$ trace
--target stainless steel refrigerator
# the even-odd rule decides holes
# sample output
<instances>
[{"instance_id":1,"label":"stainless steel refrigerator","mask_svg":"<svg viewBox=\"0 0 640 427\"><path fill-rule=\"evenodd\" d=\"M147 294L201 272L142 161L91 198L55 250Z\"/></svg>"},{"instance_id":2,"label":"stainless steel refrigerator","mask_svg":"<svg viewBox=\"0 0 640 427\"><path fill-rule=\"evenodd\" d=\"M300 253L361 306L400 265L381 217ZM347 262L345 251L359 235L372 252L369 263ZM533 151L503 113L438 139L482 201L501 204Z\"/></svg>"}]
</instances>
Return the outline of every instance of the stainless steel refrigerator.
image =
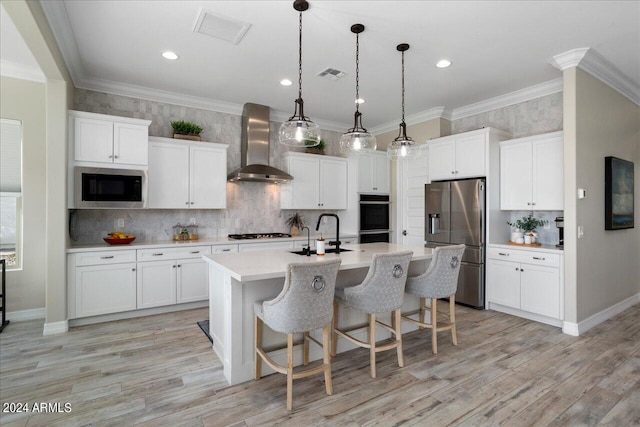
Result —
<instances>
[{"instance_id":1,"label":"stainless steel refrigerator","mask_svg":"<svg viewBox=\"0 0 640 427\"><path fill-rule=\"evenodd\" d=\"M467 244L462 260L456 297L457 302L480 309L485 307L485 274L484 265L485 243L485 180L482 178L436 182L425 185L425 238L427 247L433 247L457 244Z\"/></svg>"}]
</instances>

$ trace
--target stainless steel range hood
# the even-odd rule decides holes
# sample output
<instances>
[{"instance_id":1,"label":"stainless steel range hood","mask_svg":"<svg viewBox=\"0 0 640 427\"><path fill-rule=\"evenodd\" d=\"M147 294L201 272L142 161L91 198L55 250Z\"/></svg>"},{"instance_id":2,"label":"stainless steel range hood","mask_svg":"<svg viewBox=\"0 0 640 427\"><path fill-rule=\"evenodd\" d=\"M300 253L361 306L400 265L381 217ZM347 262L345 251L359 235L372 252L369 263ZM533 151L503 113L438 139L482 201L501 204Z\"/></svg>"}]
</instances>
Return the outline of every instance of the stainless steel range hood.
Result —
<instances>
[{"instance_id":1,"label":"stainless steel range hood","mask_svg":"<svg viewBox=\"0 0 640 427\"><path fill-rule=\"evenodd\" d=\"M278 183L293 180L292 176L269 165L269 135L270 107L251 103L246 103L243 108L242 121L241 146L241 167L229 174L228 181L246 181Z\"/></svg>"}]
</instances>

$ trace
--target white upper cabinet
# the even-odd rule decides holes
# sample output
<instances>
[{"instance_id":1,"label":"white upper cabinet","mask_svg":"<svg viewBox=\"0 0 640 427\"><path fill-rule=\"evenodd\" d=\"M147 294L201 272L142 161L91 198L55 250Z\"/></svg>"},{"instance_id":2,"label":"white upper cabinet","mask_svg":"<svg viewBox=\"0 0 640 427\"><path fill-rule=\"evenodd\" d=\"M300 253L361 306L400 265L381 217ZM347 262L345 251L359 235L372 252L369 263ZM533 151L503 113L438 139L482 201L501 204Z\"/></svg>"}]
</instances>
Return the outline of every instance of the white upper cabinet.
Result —
<instances>
[{"instance_id":1,"label":"white upper cabinet","mask_svg":"<svg viewBox=\"0 0 640 427\"><path fill-rule=\"evenodd\" d=\"M309 154L288 152L285 156L284 168L294 179L290 182L280 185L281 191L281 209L307 209L342 210L347 208L347 160L343 158Z\"/></svg>"},{"instance_id":2,"label":"white upper cabinet","mask_svg":"<svg viewBox=\"0 0 640 427\"><path fill-rule=\"evenodd\" d=\"M389 161L385 152L375 152L371 153L364 153L358 154L358 192L369 194L389 194L390 187L389 170Z\"/></svg>"},{"instance_id":3,"label":"white upper cabinet","mask_svg":"<svg viewBox=\"0 0 640 427\"><path fill-rule=\"evenodd\" d=\"M143 166L148 165L148 128L151 121L75 111L69 111L70 128L73 133L71 140L72 146L70 150L73 154L72 160L77 163L85 164L90 163L100 163L102 167L120 167L128 165Z\"/></svg>"},{"instance_id":4,"label":"white upper cabinet","mask_svg":"<svg viewBox=\"0 0 640 427\"><path fill-rule=\"evenodd\" d=\"M429 152L428 167L430 180L448 180L475 177L487 177L489 144L492 141L498 141L506 138L507 134L500 130L489 128L482 129L434 139L428 142Z\"/></svg>"},{"instance_id":5,"label":"white upper cabinet","mask_svg":"<svg viewBox=\"0 0 640 427\"><path fill-rule=\"evenodd\" d=\"M226 179L227 171L226 164L227 146L222 144L178 141L168 138L151 137L149 145L148 202L149 208L167 208L182 209L186 208L203 209L221 209L226 207Z\"/></svg>"},{"instance_id":6,"label":"white upper cabinet","mask_svg":"<svg viewBox=\"0 0 640 427\"><path fill-rule=\"evenodd\" d=\"M563 210L563 132L557 132L500 142L500 206L502 210Z\"/></svg>"}]
</instances>

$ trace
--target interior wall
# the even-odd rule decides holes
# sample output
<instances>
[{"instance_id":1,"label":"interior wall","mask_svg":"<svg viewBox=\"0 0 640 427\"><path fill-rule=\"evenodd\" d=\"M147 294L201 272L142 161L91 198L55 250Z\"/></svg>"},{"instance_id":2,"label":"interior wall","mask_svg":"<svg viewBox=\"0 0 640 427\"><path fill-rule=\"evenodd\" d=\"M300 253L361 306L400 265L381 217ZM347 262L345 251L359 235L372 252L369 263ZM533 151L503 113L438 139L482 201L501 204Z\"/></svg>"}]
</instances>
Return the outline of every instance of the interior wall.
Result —
<instances>
[{"instance_id":1,"label":"interior wall","mask_svg":"<svg viewBox=\"0 0 640 427\"><path fill-rule=\"evenodd\" d=\"M0 117L22 121L23 134L22 145L23 174L22 181L23 203L23 227L22 268L18 270L7 270L7 309L10 319L12 312L45 308L45 292L46 258L45 254L46 208L45 195L46 191L45 174L46 167L45 84L36 82L5 77L1 77L0 84L2 88L0 95Z\"/></svg>"},{"instance_id":2,"label":"interior wall","mask_svg":"<svg viewBox=\"0 0 640 427\"><path fill-rule=\"evenodd\" d=\"M634 196L636 209L640 198L640 152L638 148L640 143L640 108L618 92L582 70L577 68L576 81L576 116L577 132L576 159L577 169L576 173L577 187L587 189L587 198L578 200L576 215L577 225L584 227L584 237L577 240L577 320L581 321L627 298L640 293L640 279L637 268L640 251L640 227L623 230L605 231L604 226L604 157L613 156L634 162L635 166Z\"/></svg>"}]
</instances>

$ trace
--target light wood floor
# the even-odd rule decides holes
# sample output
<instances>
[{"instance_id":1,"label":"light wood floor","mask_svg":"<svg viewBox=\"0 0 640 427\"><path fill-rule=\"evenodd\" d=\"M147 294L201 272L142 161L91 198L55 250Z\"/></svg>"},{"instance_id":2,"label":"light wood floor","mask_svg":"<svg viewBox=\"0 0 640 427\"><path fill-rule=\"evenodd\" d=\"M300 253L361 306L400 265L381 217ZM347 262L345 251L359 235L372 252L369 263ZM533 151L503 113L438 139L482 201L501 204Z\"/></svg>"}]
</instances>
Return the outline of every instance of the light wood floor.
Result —
<instances>
[{"instance_id":1,"label":"light wood floor","mask_svg":"<svg viewBox=\"0 0 640 427\"><path fill-rule=\"evenodd\" d=\"M286 384L284 375L275 375L227 388L220 364L196 323L207 318L207 308L162 315L74 328L67 334L42 337L42 321L11 323L0 336L0 398L4 410L4 402L25 403L54 402L71 403L71 413L0 413L0 424L15 426L118 426L122 425L181 426L328 425L332 426L407 425L430 426L460 425L553 426L599 425L618 426L640 425L640 303L578 338L562 334L559 329L499 313L459 308L459 347L453 347L447 334L440 335L438 356L432 355L428 330L404 335L406 367L398 368L394 351L378 354L378 379L369 378L368 352L364 348L338 355L333 362L334 396L325 396L322 375L294 382L294 412L285 412Z\"/></svg>"}]
</instances>

